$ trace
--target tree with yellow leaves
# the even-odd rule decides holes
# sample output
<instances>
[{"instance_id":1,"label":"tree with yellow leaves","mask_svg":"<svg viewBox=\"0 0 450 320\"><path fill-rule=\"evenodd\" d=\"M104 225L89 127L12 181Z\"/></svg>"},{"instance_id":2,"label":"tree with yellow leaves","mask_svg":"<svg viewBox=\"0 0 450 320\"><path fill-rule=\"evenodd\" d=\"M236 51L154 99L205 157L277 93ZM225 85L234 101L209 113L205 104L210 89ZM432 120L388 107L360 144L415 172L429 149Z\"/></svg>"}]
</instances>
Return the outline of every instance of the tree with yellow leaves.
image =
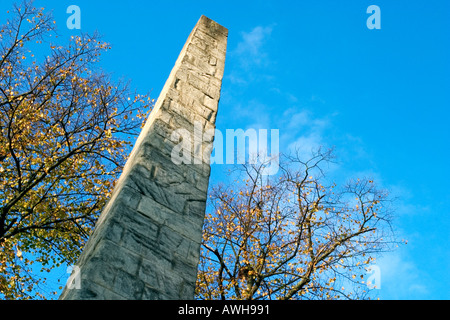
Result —
<instances>
[{"instance_id":1,"label":"tree with yellow leaves","mask_svg":"<svg viewBox=\"0 0 450 320\"><path fill-rule=\"evenodd\" d=\"M368 288L374 288L365 283L366 267L374 263L376 255L391 248L396 242L390 226L391 222L390 198L387 192L376 188L372 180L364 179L351 181L340 187L333 183L326 183L323 165L332 161L332 151L323 152L319 150L305 162L299 154L292 156L281 156L279 174L272 176L264 176L264 164L244 164L241 173L244 177L232 184L215 186L210 193L210 212L205 219L202 249L197 281L196 294L199 299L243 299L247 300L266 299L350 299L370 297Z\"/></svg>"},{"instance_id":2,"label":"tree with yellow leaves","mask_svg":"<svg viewBox=\"0 0 450 320\"><path fill-rule=\"evenodd\" d=\"M56 40L55 24L50 15L45 13L43 8L37 10L29 1L13 7L10 18L0 29L0 255L0 297L8 299L19 299L45 297L38 289L45 279L32 269L38 264L42 270L48 271L62 263L74 263L112 189L113 184L121 170L130 145L130 137L138 134L144 117L151 110L152 102L148 96L132 95L126 83L115 83L105 74L94 70L101 53L109 49L109 45L99 40L98 36L83 35L71 38L65 47L52 42Z\"/></svg>"}]
</instances>

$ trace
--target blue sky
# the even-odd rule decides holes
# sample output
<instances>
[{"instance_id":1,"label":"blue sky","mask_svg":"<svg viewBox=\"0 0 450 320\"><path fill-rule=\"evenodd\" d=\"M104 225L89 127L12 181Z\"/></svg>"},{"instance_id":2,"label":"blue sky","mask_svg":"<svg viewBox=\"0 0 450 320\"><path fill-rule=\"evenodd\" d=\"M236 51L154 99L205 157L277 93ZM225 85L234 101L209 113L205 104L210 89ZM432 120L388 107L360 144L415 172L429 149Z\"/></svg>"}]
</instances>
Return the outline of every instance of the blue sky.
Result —
<instances>
[{"instance_id":1,"label":"blue sky","mask_svg":"<svg viewBox=\"0 0 450 320\"><path fill-rule=\"evenodd\" d=\"M220 130L243 128L280 129L280 150L285 151L297 144L306 150L321 145L335 148L338 163L331 172L337 179L370 176L398 197L395 225L400 237L409 240L407 244L379 259L382 285L379 295L382 299L450 299L450 237L448 231L450 227L450 170L448 165L450 156L450 30L448 26L450 1L378 1L280 1L127 1L36 1L35 5L52 10L62 38L79 33L66 27L67 7L74 4L81 8L81 31L89 33L98 30L105 41L112 43L112 50L103 56L102 67L116 76L130 79L132 86L142 93L150 91L153 98L157 97L189 33L202 13L229 29L227 57L216 126ZM366 8L376 4L381 10L381 29L368 30ZM212 183L221 179L223 166L214 165L211 178ZM3 0L0 4L1 16L11 7L13 1Z\"/></svg>"}]
</instances>

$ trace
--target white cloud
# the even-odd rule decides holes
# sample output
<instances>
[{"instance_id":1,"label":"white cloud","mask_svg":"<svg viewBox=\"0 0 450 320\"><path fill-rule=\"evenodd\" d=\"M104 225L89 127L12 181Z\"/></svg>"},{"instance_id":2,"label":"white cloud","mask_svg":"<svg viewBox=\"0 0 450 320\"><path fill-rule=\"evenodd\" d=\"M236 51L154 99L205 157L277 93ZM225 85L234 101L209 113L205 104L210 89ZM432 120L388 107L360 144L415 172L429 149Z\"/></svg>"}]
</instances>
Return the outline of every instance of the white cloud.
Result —
<instances>
[{"instance_id":1,"label":"white cloud","mask_svg":"<svg viewBox=\"0 0 450 320\"><path fill-rule=\"evenodd\" d=\"M234 49L232 49L227 53L228 65L234 66L227 74L226 78L233 84L241 85L246 85L256 80L271 81L271 77L265 72L261 72L261 67L265 67L269 65L269 56L266 50L265 45L271 34L274 26L257 26L248 32L241 32L239 41Z\"/></svg>"},{"instance_id":2,"label":"white cloud","mask_svg":"<svg viewBox=\"0 0 450 320\"><path fill-rule=\"evenodd\" d=\"M227 78L232 84L243 85L247 84L247 81L243 79L243 78L239 76L235 73L230 73L232 74L227 75Z\"/></svg>"},{"instance_id":3,"label":"white cloud","mask_svg":"<svg viewBox=\"0 0 450 320\"><path fill-rule=\"evenodd\" d=\"M413 263L412 260L407 257L403 250L397 250L379 259L376 264L380 267L382 287L380 293L381 299L426 299L430 292L428 284L430 280L428 276Z\"/></svg>"},{"instance_id":4,"label":"white cloud","mask_svg":"<svg viewBox=\"0 0 450 320\"><path fill-rule=\"evenodd\" d=\"M278 124L281 129L280 132L280 139L288 151L297 151L306 156L311 154L312 151L316 150L320 147L327 147L323 137L326 135L325 130L331 126L331 120L327 117L316 117L307 109L298 110L298 108L288 108L283 114L281 120Z\"/></svg>"},{"instance_id":5,"label":"white cloud","mask_svg":"<svg viewBox=\"0 0 450 320\"><path fill-rule=\"evenodd\" d=\"M308 156L312 154L315 150L316 151L323 145L321 136L317 133L313 133L313 134L298 137L295 141L288 145L288 150L291 151L297 152L300 154Z\"/></svg>"},{"instance_id":6,"label":"white cloud","mask_svg":"<svg viewBox=\"0 0 450 320\"><path fill-rule=\"evenodd\" d=\"M312 95L311 97L311 101L314 102L318 102L322 104L325 104L325 100L324 100L320 97L316 95Z\"/></svg>"},{"instance_id":7,"label":"white cloud","mask_svg":"<svg viewBox=\"0 0 450 320\"><path fill-rule=\"evenodd\" d=\"M302 128L308 124L310 120L310 113L306 110L302 110L298 112L294 112L292 108L284 112L284 116L287 120L287 124L285 127L288 129L298 129Z\"/></svg>"},{"instance_id":8,"label":"white cloud","mask_svg":"<svg viewBox=\"0 0 450 320\"><path fill-rule=\"evenodd\" d=\"M231 56L238 56L241 67L248 68L257 65L261 65L267 63L267 55L262 49L265 42L272 32L272 27L270 26L262 27L264 26L257 26L249 32L241 32L242 39L237 45L236 49L231 52Z\"/></svg>"}]
</instances>

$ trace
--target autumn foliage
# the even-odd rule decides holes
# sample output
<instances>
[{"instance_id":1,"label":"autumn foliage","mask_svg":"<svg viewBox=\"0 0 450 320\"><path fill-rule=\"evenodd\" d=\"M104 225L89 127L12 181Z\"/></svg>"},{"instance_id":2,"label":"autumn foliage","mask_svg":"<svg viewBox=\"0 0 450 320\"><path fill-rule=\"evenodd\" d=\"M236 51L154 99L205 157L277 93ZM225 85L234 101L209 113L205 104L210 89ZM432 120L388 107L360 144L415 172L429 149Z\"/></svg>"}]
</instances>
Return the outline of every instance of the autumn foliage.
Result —
<instances>
[{"instance_id":1,"label":"autumn foliage","mask_svg":"<svg viewBox=\"0 0 450 320\"><path fill-rule=\"evenodd\" d=\"M254 165L249 164L243 165L239 180L230 185L217 185L210 193L210 212L205 219L202 251L197 283L197 297L201 299L350 299L371 297L369 288L374 288L365 282L367 273L365 267L374 263L376 255L396 245L390 225L391 217L390 204L391 200L387 192L376 188L374 181L368 179L354 180L340 186L327 181L323 167L332 160L332 151L323 152L319 151L307 160L301 160L304 155L282 156L279 175L273 176L264 176L264 164Z\"/></svg>"},{"instance_id":2,"label":"autumn foliage","mask_svg":"<svg viewBox=\"0 0 450 320\"><path fill-rule=\"evenodd\" d=\"M150 110L152 103L148 97L131 94L126 84L119 82L115 83L109 76L99 71L98 63L100 55L109 49L109 45L99 40L97 36L81 35L62 40L57 38L55 24L50 15L28 3L22 3L9 13L9 19L0 29L0 264L0 296L9 299L45 297L39 288L45 280L37 274L35 266L47 271L62 263L74 263L112 189L113 184L121 170L130 146L130 136L138 133L143 119ZM58 46L57 42L68 42Z\"/></svg>"}]
</instances>

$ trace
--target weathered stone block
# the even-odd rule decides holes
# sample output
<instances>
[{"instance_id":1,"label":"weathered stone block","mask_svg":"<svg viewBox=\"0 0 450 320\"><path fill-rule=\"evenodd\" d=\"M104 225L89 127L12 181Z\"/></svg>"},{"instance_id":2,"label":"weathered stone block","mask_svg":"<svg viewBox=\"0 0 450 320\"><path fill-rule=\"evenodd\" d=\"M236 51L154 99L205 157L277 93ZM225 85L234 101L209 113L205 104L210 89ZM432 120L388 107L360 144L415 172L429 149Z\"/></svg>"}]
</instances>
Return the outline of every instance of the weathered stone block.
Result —
<instances>
[{"instance_id":1,"label":"weathered stone block","mask_svg":"<svg viewBox=\"0 0 450 320\"><path fill-rule=\"evenodd\" d=\"M196 221L203 221L206 207L206 199L204 200L198 201L194 200L188 201L186 206L185 209L185 214L188 215L191 220Z\"/></svg>"},{"instance_id":2,"label":"weathered stone block","mask_svg":"<svg viewBox=\"0 0 450 320\"><path fill-rule=\"evenodd\" d=\"M126 227L127 231L122 234L121 241L123 241L125 235L129 235L131 229L133 232L145 235L148 239L157 239L159 231L159 226L155 225L149 218L143 215L136 211L131 212L125 212L118 218L121 224Z\"/></svg>"},{"instance_id":3,"label":"weathered stone block","mask_svg":"<svg viewBox=\"0 0 450 320\"><path fill-rule=\"evenodd\" d=\"M161 232L159 240L159 248L165 256L171 256L176 260L183 261L184 264L197 268L199 253L194 253L194 248L200 248L199 245L201 240L200 236L199 242L195 241L173 232L174 231L166 226L161 227Z\"/></svg>"},{"instance_id":4,"label":"weathered stone block","mask_svg":"<svg viewBox=\"0 0 450 320\"><path fill-rule=\"evenodd\" d=\"M128 274L130 273L120 270L119 271L115 278L114 284L112 289L119 294L129 297L128 299L135 300L140 300L142 297L145 285L145 283L140 279L133 274Z\"/></svg>"},{"instance_id":5,"label":"weathered stone block","mask_svg":"<svg viewBox=\"0 0 450 320\"><path fill-rule=\"evenodd\" d=\"M90 263L85 265L80 271L81 279L86 279L88 275L91 280L95 283L105 288L110 288L113 282L117 272L117 269L108 264L104 259L94 257L90 259Z\"/></svg>"},{"instance_id":6,"label":"weathered stone block","mask_svg":"<svg viewBox=\"0 0 450 320\"><path fill-rule=\"evenodd\" d=\"M99 269L102 262L105 266L105 270L96 272L109 273L112 269L117 270L125 270L130 273L136 274L139 266L140 260L141 259L137 252L133 253L130 246L126 248L116 243L110 241L102 240L98 245L92 255L92 263L86 264L86 270L94 270L95 268ZM95 273L92 278L95 283L97 278ZM89 274L89 272L85 273L82 269L82 273ZM90 266L94 264L94 268Z\"/></svg>"}]
</instances>

